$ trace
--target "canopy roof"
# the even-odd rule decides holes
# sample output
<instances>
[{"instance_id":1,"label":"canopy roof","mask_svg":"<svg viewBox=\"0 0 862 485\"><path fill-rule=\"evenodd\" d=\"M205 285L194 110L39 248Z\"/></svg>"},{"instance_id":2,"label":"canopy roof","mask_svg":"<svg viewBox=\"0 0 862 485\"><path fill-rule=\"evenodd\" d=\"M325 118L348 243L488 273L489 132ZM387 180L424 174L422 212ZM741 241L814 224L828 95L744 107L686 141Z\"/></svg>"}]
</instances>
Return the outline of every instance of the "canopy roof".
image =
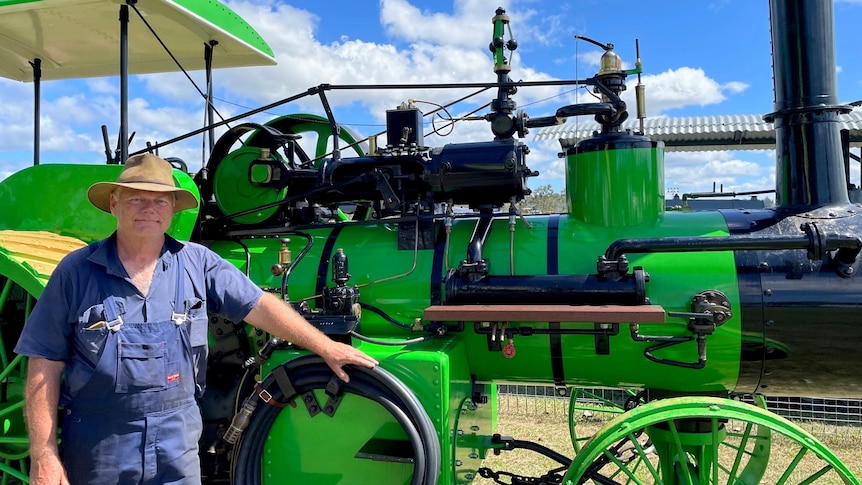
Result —
<instances>
[{"instance_id":1,"label":"canopy roof","mask_svg":"<svg viewBox=\"0 0 862 485\"><path fill-rule=\"evenodd\" d=\"M775 148L775 133L773 124L764 121L761 115L731 115L688 117L656 117L645 120L644 134L655 141L663 141L667 151L755 150ZM535 140L560 140L571 146L581 140L592 137L593 133L601 130L601 125L590 118L569 118L567 123L538 129L535 136ZM848 130L850 145L854 147L862 146L862 112L855 110L847 114L840 114L838 118L840 128ZM623 123L622 128L635 132L640 130L638 119L629 119Z\"/></svg>"},{"instance_id":2,"label":"canopy roof","mask_svg":"<svg viewBox=\"0 0 862 485\"><path fill-rule=\"evenodd\" d=\"M30 63L37 58L41 59L43 80L64 79L120 75L120 27L119 16L121 0L0 0L0 76L21 81L33 81L33 71ZM138 0L129 10L129 74L137 74L178 71L177 65L135 11L135 7L185 70L205 69L204 44L217 41L213 54L213 68L218 68L275 64L272 50L257 32L237 14L216 0Z\"/></svg>"}]
</instances>

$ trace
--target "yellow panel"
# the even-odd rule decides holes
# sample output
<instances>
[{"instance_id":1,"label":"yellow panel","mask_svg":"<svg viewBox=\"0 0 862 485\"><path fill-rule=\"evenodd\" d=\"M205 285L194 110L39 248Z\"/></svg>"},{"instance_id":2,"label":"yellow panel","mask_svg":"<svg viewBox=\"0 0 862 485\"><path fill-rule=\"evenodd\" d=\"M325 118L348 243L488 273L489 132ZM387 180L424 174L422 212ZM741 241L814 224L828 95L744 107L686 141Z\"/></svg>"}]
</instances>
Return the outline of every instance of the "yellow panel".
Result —
<instances>
[{"instance_id":1,"label":"yellow panel","mask_svg":"<svg viewBox=\"0 0 862 485\"><path fill-rule=\"evenodd\" d=\"M1 230L0 235L0 251L6 254L12 259L30 268L43 277L49 276L61 259L74 250L84 247L86 243L78 239L43 231L23 231Z\"/></svg>"}]
</instances>

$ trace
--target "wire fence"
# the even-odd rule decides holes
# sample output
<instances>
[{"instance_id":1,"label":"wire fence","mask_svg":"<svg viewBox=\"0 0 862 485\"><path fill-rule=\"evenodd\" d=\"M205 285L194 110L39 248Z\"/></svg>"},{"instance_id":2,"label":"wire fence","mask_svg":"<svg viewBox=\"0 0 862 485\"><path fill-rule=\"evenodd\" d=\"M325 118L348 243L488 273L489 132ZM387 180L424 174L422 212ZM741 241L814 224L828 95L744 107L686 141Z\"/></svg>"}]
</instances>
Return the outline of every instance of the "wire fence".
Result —
<instances>
[{"instance_id":1,"label":"wire fence","mask_svg":"<svg viewBox=\"0 0 862 485\"><path fill-rule=\"evenodd\" d=\"M767 409L792 421L803 421L834 425L837 429L844 427L862 428L862 400L850 399L839 399L812 397L766 397ZM498 384L499 413L526 415L558 415L564 418L568 416L568 408L572 389L552 386L520 384L516 385ZM585 404L604 404L613 405L623 408L632 395L629 391L617 389L586 389L578 392L578 402Z\"/></svg>"}]
</instances>

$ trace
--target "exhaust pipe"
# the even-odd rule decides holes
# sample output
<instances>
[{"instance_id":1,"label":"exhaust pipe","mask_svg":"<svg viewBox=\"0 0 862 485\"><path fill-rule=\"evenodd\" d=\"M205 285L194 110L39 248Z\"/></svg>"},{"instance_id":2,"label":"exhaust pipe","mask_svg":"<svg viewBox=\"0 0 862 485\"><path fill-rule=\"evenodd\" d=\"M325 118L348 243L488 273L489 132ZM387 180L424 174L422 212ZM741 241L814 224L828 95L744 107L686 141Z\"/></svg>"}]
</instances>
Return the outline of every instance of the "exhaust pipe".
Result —
<instances>
[{"instance_id":1,"label":"exhaust pipe","mask_svg":"<svg viewBox=\"0 0 862 485\"><path fill-rule=\"evenodd\" d=\"M832 0L770 0L770 11L775 95L774 112L764 116L765 121L774 123L776 138L776 203L781 207L799 211L822 207L848 205L849 200L843 156L838 115L851 111L850 105L838 105L837 91Z\"/></svg>"}]
</instances>

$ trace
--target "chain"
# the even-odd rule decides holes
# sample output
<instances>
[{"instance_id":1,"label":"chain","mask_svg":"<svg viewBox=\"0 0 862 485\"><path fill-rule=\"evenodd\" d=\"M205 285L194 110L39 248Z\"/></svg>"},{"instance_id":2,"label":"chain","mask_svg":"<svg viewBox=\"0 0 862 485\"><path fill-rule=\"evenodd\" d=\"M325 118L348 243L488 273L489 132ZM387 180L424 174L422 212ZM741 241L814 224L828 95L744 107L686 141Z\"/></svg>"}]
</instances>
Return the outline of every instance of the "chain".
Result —
<instances>
[{"instance_id":1,"label":"chain","mask_svg":"<svg viewBox=\"0 0 862 485\"><path fill-rule=\"evenodd\" d=\"M496 472L486 467L478 468L478 473L481 477L491 479L496 483L503 485L556 485L562 483L562 477L552 472L538 478L521 476L509 472L503 471ZM508 481L503 481L503 477L508 477Z\"/></svg>"}]
</instances>

